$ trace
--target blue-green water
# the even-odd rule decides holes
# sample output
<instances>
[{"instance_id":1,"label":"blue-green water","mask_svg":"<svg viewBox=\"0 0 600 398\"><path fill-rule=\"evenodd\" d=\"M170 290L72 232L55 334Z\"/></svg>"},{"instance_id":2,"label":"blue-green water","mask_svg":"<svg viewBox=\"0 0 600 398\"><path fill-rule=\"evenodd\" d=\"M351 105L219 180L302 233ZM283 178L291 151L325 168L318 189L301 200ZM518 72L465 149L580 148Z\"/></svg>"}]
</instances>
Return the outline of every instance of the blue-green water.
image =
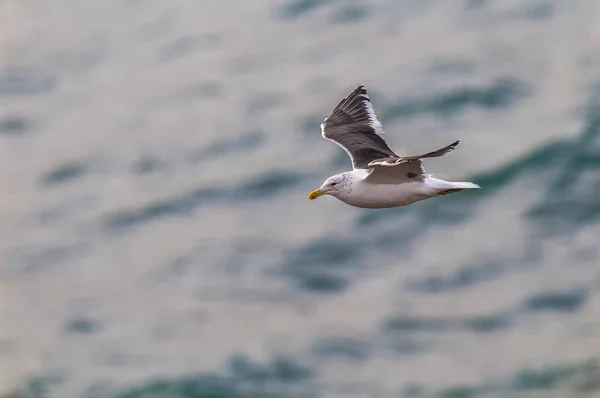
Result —
<instances>
[{"instance_id":1,"label":"blue-green water","mask_svg":"<svg viewBox=\"0 0 600 398\"><path fill-rule=\"evenodd\" d=\"M590 1L377 0L372 2L303 0L199 2L194 0L0 1L0 171L1 191L0 340L0 397L159 398L224 397L600 397L600 57L600 4ZM373 211L351 208L328 196L309 203L306 195L330 175L351 167L345 152L320 138L319 124L332 108L360 83L366 85L392 148L408 154L431 150L461 138L461 147L450 155L426 162L426 170L443 179L477 182L483 189L432 199L403 208Z\"/></svg>"}]
</instances>

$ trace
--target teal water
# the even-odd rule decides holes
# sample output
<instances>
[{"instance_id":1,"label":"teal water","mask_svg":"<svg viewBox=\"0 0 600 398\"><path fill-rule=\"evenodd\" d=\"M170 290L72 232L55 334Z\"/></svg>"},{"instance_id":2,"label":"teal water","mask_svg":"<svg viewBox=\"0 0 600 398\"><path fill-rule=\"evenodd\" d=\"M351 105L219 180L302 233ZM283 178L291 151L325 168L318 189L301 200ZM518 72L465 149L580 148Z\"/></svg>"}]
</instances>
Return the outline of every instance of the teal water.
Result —
<instances>
[{"instance_id":1,"label":"teal water","mask_svg":"<svg viewBox=\"0 0 600 398\"><path fill-rule=\"evenodd\" d=\"M600 57L600 5L590 1L356 1L302 0L201 2L189 0L17 1L0 1L0 257L0 397L164 398L229 397L600 397ZM434 199L397 209L363 211L326 197L310 203L306 195L330 175L351 167L344 152L320 137L319 124L335 104L358 85L365 83L392 147L405 154L427 151L461 139L461 147L450 155L426 162L426 170L443 179L477 182L483 189Z\"/></svg>"}]
</instances>

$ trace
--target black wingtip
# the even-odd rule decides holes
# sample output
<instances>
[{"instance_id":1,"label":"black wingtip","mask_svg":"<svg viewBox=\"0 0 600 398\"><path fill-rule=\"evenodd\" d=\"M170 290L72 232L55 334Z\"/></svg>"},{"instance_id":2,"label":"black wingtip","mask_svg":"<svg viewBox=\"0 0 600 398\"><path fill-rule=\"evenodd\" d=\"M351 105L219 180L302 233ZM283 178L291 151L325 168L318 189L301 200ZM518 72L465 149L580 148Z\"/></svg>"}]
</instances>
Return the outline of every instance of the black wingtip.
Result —
<instances>
[{"instance_id":1,"label":"black wingtip","mask_svg":"<svg viewBox=\"0 0 600 398\"><path fill-rule=\"evenodd\" d=\"M361 85L358 85L356 89L352 92L345 98L341 101L335 109L339 108L343 104L347 102L350 102L360 96L364 99L371 101L370 100L367 91L364 85L360 84Z\"/></svg>"},{"instance_id":2,"label":"black wingtip","mask_svg":"<svg viewBox=\"0 0 600 398\"><path fill-rule=\"evenodd\" d=\"M356 94L367 94L367 89L366 91L365 85L361 84L354 90L355 95Z\"/></svg>"},{"instance_id":3,"label":"black wingtip","mask_svg":"<svg viewBox=\"0 0 600 398\"><path fill-rule=\"evenodd\" d=\"M458 146L460 144L461 140L456 140L456 141L449 145L447 148L451 151L455 150Z\"/></svg>"}]
</instances>

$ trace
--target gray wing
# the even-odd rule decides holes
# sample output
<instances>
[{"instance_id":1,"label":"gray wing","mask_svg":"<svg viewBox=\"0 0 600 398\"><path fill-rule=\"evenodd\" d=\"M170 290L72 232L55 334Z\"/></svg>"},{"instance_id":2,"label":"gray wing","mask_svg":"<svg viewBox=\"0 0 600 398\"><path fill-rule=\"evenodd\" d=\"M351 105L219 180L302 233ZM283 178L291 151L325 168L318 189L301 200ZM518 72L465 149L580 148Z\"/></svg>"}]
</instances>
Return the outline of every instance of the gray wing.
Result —
<instances>
[{"instance_id":1,"label":"gray wing","mask_svg":"<svg viewBox=\"0 0 600 398\"><path fill-rule=\"evenodd\" d=\"M399 158L399 156L390 149L385 141L380 135L384 130L374 111L370 99L364 86L360 85L347 97L339 103L321 125L322 135L326 140L333 142L345 150L351 159L354 169L361 169L368 168L369 163L375 160L385 158Z\"/></svg>"},{"instance_id":2,"label":"gray wing","mask_svg":"<svg viewBox=\"0 0 600 398\"><path fill-rule=\"evenodd\" d=\"M398 184L403 182L418 181L423 182L425 177L425 171L423 167L422 159L426 158L430 158L443 156L453 151L461 141L455 141L455 142L437 150L420 155L397 157L382 158L371 161L368 165L372 170L370 174L364 179L371 182L385 184L383 183Z\"/></svg>"},{"instance_id":3,"label":"gray wing","mask_svg":"<svg viewBox=\"0 0 600 398\"><path fill-rule=\"evenodd\" d=\"M415 161L405 162L393 165L374 165L371 167L371 171L363 180L376 184L399 184L414 181L423 182L425 178L421 160L413 160Z\"/></svg>"},{"instance_id":4,"label":"gray wing","mask_svg":"<svg viewBox=\"0 0 600 398\"><path fill-rule=\"evenodd\" d=\"M451 144L437 150L426 153L425 154L409 156L404 156L398 157L398 156L386 158L376 159L370 162L369 166L380 164L383 165L395 165L400 163L404 163L408 162L415 161L425 158L430 158L443 156L453 151L459 145L460 141L459 139Z\"/></svg>"}]
</instances>

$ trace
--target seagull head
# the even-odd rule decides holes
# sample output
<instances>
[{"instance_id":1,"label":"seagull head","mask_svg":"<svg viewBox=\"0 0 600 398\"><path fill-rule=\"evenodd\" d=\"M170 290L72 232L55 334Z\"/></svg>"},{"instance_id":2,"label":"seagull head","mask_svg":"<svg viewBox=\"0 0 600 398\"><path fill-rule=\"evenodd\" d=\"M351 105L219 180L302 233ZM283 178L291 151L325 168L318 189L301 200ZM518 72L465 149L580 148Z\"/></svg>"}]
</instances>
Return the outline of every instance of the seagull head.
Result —
<instances>
[{"instance_id":1,"label":"seagull head","mask_svg":"<svg viewBox=\"0 0 600 398\"><path fill-rule=\"evenodd\" d=\"M326 195L330 195L336 197L342 192L345 187L347 187L348 179L345 172L341 174L335 175L326 179L320 188L311 192L308 197L309 200L314 200L321 196Z\"/></svg>"}]
</instances>

